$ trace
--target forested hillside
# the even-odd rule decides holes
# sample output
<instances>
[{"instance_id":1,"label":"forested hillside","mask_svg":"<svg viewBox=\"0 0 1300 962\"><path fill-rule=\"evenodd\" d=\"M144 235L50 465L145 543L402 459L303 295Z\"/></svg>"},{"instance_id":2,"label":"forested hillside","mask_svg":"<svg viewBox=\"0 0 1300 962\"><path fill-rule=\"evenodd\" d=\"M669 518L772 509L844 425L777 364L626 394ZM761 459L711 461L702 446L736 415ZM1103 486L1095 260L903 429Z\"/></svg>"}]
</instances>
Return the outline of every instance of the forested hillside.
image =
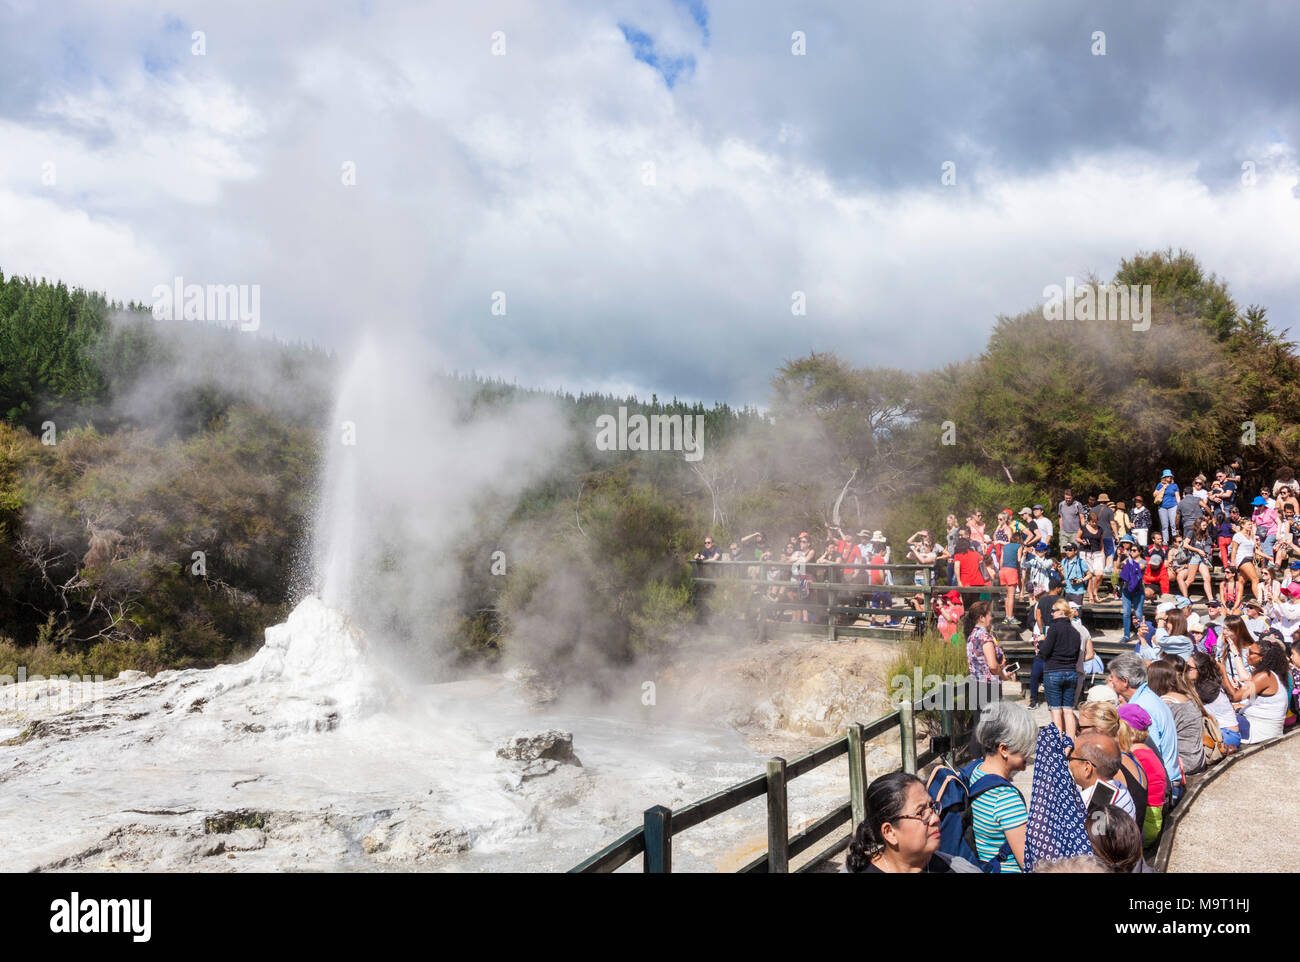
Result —
<instances>
[{"instance_id":1,"label":"forested hillside","mask_svg":"<svg viewBox=\"0 0 1300 962\"><path fill-rule=\"evenodd\" d=\"M130 667L206 665L247 652L307 587L306 555L321 463L321 448L340 360L313 346L286 344L214 325L154 320L144 305L110 303L102 296L66 284L0 276L0 671L111 672ZM694 476L679 453L652 458L595 450L589 425L624 404L631 412L702 415L710 444L764 424L756 410L598 395L553 395L471 375L447 375L431 370L429 376L450 378L464 418L527 394L547 397L564 411L576 430L561 473L532 489L512 517L481 519L494 544L507 544L515 527L560 540L575 501L592 516L586 530L630 549L629 529L646 540L637 566L599 564L591 569L616 596L613 621L601 622L605 646L628 651L641 609L663 593L643 578L650 568L662 569L683 604L690 603L680 556L688 539L683 478ZM523 558L513 585L491 576L482 556L465 546L465 594L442 630L470 657L497 652L503 625L498 602L503 592L525 597L533 576ZM575 568L582 567L581 545L571 553ZM637 505L652 502L652 523Z\"/></svg>"},{"instance_id":2,"label":"forested hillside","mask_svg":"<svg viewBox=\"0 0 1300 962\"><path fill-rule=\"evenodd\" d=\"M562 466L505 515L480 518L477 541L459 552L465 590L439 630L465 659L493 658L506 647L551 658L624 660L674 640L697 616L686 560L708 532L722 545L760 528L780 537L835 521L847 529L882 528L896 541L921 527L938 527L947 512L1055 502L1062 487L1126 493L1147 488L1165 466L1185 476L1244 454L1249 484L1300 458L1300 357L1261 306L1238 307L1223 280L1207 274L1189 253L1163 252L1124 260L1115 282L1152 285L1156 307L1149 331L1118 321L1047 321L1039 308L998 320L980 357L945 366L856 368L835 353L788 359L776 370L768 409L541 392L472 375L449 375L464 418L527 395L547 396L574 428ZM248 651L302 592L323 435L341 360L324 351L197 323L155 321L145 308L56 283L0 275L0 670L96 672L216 663ZM704 416L704 458L689 462L678 452L599 451L594 442L596 420L624 405L632 412ZM483 544L511 547L508 576L491 574Z\"/></svg>"}]
</instances>

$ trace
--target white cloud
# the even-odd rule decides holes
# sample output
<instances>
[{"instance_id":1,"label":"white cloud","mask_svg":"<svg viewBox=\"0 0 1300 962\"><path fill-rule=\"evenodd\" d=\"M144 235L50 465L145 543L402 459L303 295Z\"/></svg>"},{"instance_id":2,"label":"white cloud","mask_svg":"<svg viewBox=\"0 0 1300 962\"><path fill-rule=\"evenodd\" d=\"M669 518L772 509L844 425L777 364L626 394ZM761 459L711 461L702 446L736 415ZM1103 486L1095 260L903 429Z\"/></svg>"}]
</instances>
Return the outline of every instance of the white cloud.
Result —
<instances>
[{"instance_id":1,"label":"white cloud","mask_svg":"<svg viewBox=\"0 0 1300 962\"><path fill-rule=\"evenodd\" d=\"M833 348L860 363L922 368L977 352L996 315L1033 307L1044 285L1092 270L1105 276L1136 250L1187 247L1228 281L1240 302L1262 301L1280 312L1300 295L1291 255L1299 246L1295 149L1276 139L1239 148L1260 161L1255 188L1207 188L1194 162L1135 150L1097 149L1025 174L969 133L955 188L940 186L940 157L917 159L924 172L903 188L837 179L796 115L763 132L746 120L719 130L707 80L728 60L703 47L680 8L646 3L606 13L581 6L516 4L451 12L387 6L301 27L269 20L278 13L213 10L203 18L211 51L158 75L126 67L110 82L65 85L20 119L0 120L0 266L104 288L115 298L141 297L172 277L262 284L266 330L342 345L363 325L422 329L451 366L575 389L617 385L661 394L762 402L771 373L786 357ZM700 60L696 76L670 92L657 72L634 59L616 24L623 17ZM488 305L493 291L506 290L510 314L493 318ZM40 185L41 162L58 158L58 186ZM793 290L807 292L809 316L789 313ZM490 56L490 34L506 31L508 56ZM342 161L357 163L357 187L340 183ZM646 161L655 164L655 185L641 182Z\"/></svg>"}]
</instances>

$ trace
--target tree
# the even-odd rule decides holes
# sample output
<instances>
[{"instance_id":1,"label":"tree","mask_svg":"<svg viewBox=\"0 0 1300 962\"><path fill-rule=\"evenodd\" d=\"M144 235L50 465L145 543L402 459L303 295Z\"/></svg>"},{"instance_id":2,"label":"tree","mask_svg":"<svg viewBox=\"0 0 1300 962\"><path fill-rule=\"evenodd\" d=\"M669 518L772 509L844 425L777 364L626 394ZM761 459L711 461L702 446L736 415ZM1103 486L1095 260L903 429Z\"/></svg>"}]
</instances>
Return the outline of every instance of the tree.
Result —
<instances>
[{"instance_id":1,"label":"tree","mask_svg":"<svg viewBox=\"0 0 1300 962\"><path fill-rule=\"evenodd\" d=\"M915 459L907 443L915 411L914 376L895 369L854 369L833 353L814 354L784 363L773 382L772 410L776 428L776 442L788 478L810 482L817 491L822 510L837 523L839 507L850 492L870 502L900 493Z\"/></svg>"}]
</instances>

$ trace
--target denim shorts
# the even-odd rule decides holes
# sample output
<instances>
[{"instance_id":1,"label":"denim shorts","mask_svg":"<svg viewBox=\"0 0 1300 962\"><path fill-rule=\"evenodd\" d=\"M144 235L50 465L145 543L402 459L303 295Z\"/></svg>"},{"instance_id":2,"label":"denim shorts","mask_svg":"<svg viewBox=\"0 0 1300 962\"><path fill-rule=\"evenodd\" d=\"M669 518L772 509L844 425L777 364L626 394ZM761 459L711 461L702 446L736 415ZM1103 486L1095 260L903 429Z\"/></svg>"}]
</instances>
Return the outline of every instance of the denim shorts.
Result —
<instances>
[{"instance_id":1,"label":"denim shorts","mask_svg":"<svg viewBox=\"0 0 1300 962\"><path fill-rule=\"evenodd\" d=\"M1073 670L1047 672L1044 676L1043 685L1047 704L1050 709L1072 708L1075 700L1075 691L1079 675Z\"/></svg>"}]
</instances>

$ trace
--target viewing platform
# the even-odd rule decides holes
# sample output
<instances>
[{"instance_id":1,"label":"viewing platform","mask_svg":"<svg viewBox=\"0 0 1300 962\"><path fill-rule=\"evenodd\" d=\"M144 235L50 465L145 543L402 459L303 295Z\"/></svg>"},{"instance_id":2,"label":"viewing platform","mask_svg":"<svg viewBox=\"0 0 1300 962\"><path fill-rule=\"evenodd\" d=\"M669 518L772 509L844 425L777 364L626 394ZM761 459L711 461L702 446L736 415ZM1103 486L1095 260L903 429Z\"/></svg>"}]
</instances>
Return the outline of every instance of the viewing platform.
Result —
<instances>
[{"instance_id":1,"label":"viewing platform","mask_svg":"<svg viewBox=\"0 0 1300 962\"><path fill-rule=\"evenodd\" d=\"M936 627L932 601L956 589L967 605L982 598L992 603L995 633L1004 644L1029 643L1033 607L1027 599L1017 600L1012 611L1020 626L1003 625L1004 586L955 587L934 582L932 565L854 565L809 563L801 567L807 578L807 597L792 601L785 598L771 599L768 595L793 589L797 596L802 590L789 575L790 563L738 561L692 561L694 583L706 586L746 586L752 594L743 607L745 621L753 623L760 639L775 634L821 634L831 640L854 637L901 640L914 633ZM1116 598L1081 605L1080 618L1097 645L1122 638L1122 602ZM1192 611L1207 615L1204 595L1198 585L1192 585ZM860 578L888 575L894 584L874 584L844 580L846 571ZM924 611L908 607L908 599L919 596L925 599ZM1215 571L1211 585L1217 590L1223 579L1222 571ZM793 613L808 611L810 620L789 620ZM710 594L701 595L706 606L710 603Z\"/></svg>"}]
</instances>

